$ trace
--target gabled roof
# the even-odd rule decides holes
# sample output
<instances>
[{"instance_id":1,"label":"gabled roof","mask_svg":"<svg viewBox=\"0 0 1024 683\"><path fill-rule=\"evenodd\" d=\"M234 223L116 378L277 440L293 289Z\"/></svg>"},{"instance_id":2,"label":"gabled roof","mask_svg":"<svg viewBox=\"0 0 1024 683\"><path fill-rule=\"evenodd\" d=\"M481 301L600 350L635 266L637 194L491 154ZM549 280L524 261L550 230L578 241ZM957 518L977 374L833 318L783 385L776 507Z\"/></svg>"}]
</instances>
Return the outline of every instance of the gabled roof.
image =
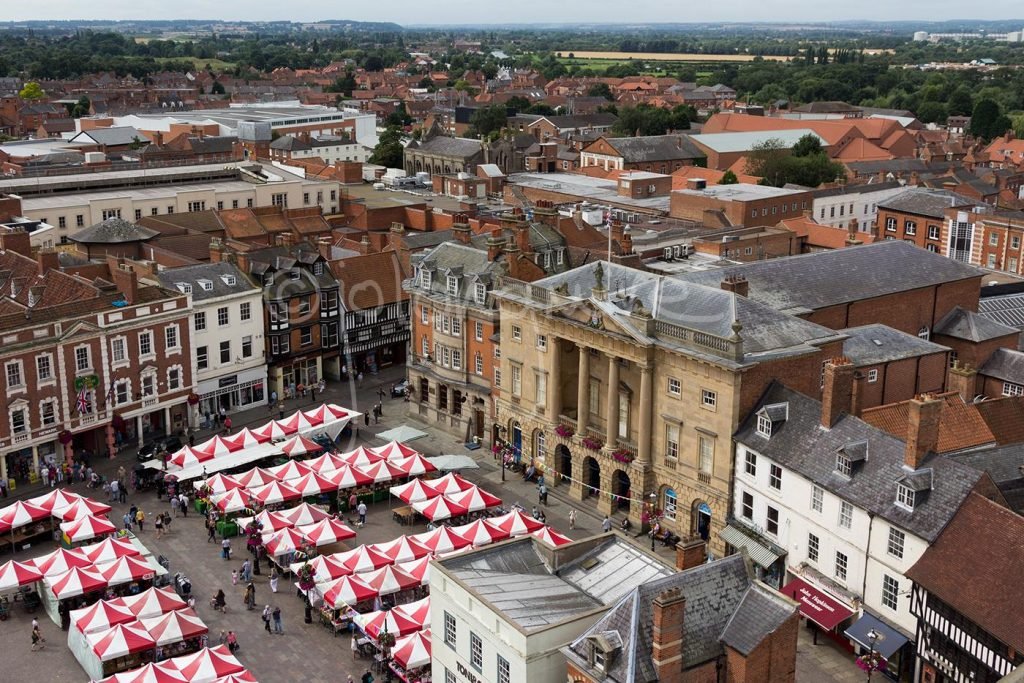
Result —
<instances>
[{"instance_id":1,"label":"gabled roof","mask_svg":"<svg viewBox=\"0 0 1024 683\"><path fill-rule=\"evenodd\" d=\"M939 219L943 219L945 210L954 207L978 205L977 201L951 191L920 188L912 188L882 201L877 204L878 209L886 209Z\"/></svg>"},{"instance_id":2,"label":"gabled roof","mask_svg":"<svg viewBox=\"0 0 1024 683\"><path fill-rule=\"evenodd\" d=\"M979 374L1002 380L1024 385L1024 352L1013 349L999 348L994 351L978 370Z\"/></svg>"},{"instance_id":3,"label":"gabled roof","mask_svg":"<svg viewBox=\"0 0 1024 683\"><path fill-rule=\"evenodd\" d=\"M992 320L975 312L957 306L943 317L934 327L933 334L941 335L976 342L986 341L1010 335L1019 335L1020 331Z\"/></svg>"},{"instance_id":4,"label":"gabled roof","mask_svg":"<svg viewBox=\"0 0 1024 683\"><path fill-rule=\"evenodd\" d=\"M437 136L425 142L421 142L416 151L441 156L445 156L463 159L467 159L482 153L481 141L467 138L458 138L443 136Z\"/></svg>"},{"instance_id":5,"label":"gabled roof","mask_svg":"<svg viewBox=\"0 0 1024 683\"><path fill-rule=\"evenodd\" d=\"M156 276L161 284L168 289L182 291L182 285L189 285L193 301L201 301L247 292L260 291L233 263L221 261L161 270Z\"/></svg>"},{"instance_id":6,"label":"gabled roof","mask_svg":"<svg viewBox=\"0 0 1024 683\"><path fill-rule=\"evenodd\" d=\"M968 497L938 538L905 575L952 607L999 640L1018 651L1024 650L1024 613L1017 598L1024 583L1024 518L978 494L973 494Z\"/></svg>"},{"instance_id":7,"label":"gabled roof","mask_svg":"<svg viewBox=\"0 0 1024 683\"><path fill-rule=\"evenodd\" d=\"M947 352L948 348L881 324L871 324L862 326L843 329L843 333L849 335L843 344L843 354L857 366L873 365L902 359Z\"/></svg>"},{"instance_id":8,"label":"gabled roof","mask_svg":"<svg viewBox=\"0 0 1024 683\"><path fill-rule=\"evenodd\" d=\"M330 262L331 270L339 282L341 299L346 310L351 311L374 308L386 304L399 302L408 299L409 295L402 288L402 282L408 275L403 272L398 254L394 250L380 253L357 256Z\"/></svg>"},{"instance_id":9,"label":"gabled roof","mask_svg":"<svg viewBox=\"0 0 1024 683\"><path fill-rule=\"evenodd\" d=\"M950 392L936 396L944 401L941 411L936 452L941 453L949 453L996 443L996 439L973 404L966 404L958 393ZM910 400L866 409L862 412L861 417L864 421L902 440L906 439L909 427L909 410Z\"/></svg>"},{"instance_id":10,"label":"gabled roof","mask_svg":"<svg viewBox=\"0 0 1024 683\"><path fill-rule=\"evenodd\" d=\"M123 126L119 127L97 128L81 132L71 138L70 143L81 143L91 141L103 146L118 146L129 145L137 141L143 144L148 144L148 139L137 129L131 126Z\"/></svg>"},{"instance_id":11,"label":"gabled roof","mask_svg":"<svg viewBox=\"0 0 1024 683\"><path fill-rule=\"evenodd\" d=\"M626 163L641 163L661 161L670 161L682 159L689 160L702 158L706 156L703 151L694 145L687 135L655 135L650 136L605 138L606 142L616 150Z\"/></svg>"}]
</instances>

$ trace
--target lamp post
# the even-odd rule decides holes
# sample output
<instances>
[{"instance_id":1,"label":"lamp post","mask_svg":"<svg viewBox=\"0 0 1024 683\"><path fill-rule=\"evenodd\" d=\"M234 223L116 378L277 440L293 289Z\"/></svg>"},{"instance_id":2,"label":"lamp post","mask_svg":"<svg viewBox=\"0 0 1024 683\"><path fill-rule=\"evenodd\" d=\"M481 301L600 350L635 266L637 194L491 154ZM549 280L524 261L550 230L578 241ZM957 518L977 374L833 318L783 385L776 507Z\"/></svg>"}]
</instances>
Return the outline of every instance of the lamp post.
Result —
<instances>
[{"instance_id":1,"label":"lamp post","mask_svg":"<svg viewBox=\"0 0 1024 683\"><path fill-rule=\"evenodd\" d=\"M498 453L499 465L501 472L501 481L505 483L505 445L506 447L505 435L507 432L507 428L500 425L498 426L499 436L499 446Z\"/></svg>"},{"instance_id":2,"label":"lamp post","mask_svg":"<svg viewBox=\"0 0 1024 683\"><path fill-rule=\"evenodd\" d=\"M871 680L873 672L878 666L875 660L875 645L884 639L884 635L872 628L866 633L869 641L869 651L867 661L867 681Z\"/></svg>"}]
</instances>

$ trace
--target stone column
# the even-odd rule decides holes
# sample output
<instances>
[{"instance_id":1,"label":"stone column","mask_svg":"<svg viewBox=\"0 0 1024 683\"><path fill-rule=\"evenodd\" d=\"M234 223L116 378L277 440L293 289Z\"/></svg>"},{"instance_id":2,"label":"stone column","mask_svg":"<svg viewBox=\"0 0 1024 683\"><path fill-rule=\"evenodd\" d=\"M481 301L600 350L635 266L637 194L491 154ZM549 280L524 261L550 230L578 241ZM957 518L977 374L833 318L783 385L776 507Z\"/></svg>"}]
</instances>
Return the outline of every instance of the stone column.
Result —
<instances>
[{"instance_id":1,"label":"stone column","mask_svg":"<svg viewBox=\"0 0 1024 683\"><path fill-rule=\"evenodd\" d=\"M578 380L578 386L577 433L581 438L586 436L586 432L589 414L590 365L590 358L589 349L581 345L577 345L579 353Z\"/></svg>"},{"instance_id":2,"label":"stone column","mask_svg":"<svg viewBox=\"0 0 1024 683\"><path fill-rule=\"evenodd\" d=\"M641 379L639 399L639 416L638 439L637 464L643 466L649 464L650 459L652 436L652 414L653 404L652 369L650 365L643 365L641 369Z\"/></svg>"},{"instance_id":3,"label":"stone column","mask_svg":"<svg viewBox=\"0 0 1024 683\"><path fill-rule=\"evenodd\" d=\"M170 406L164 407L164 428L165 436L170 436L172 432L171 409Z\"/></svg>"},{"instance_id":4,"label":"stone column","mask_svg":"<svg viewBox=\"0 0 1024 683\"><path fill-rule=\"evenodd\" d=\"M115 458L117 453L115 432L112 423L108 422L105 428L106 443L107 445L109 458Z\"/></svg>"},{"instance_id":5,"label":"stone column","mask_svg":"<svg viewBox=\"0 0 1024 683\"><path fill-rule=\"evenodd\" d=\"M608 355L608 391L606 405L606 435L605 444L607 448L614 450L616 446L618 435L618 413L619 391L619 366L617 357Z\"/></svg>"},{"instance_id":6,"label":"stone column","mask_svg":"<svg viewBox=\"0 0 1024 683\"><path fill-rule=\"evenodd\" d=\"M141 448L144 444L142 416L140 415L136 417L136 434L138 445Z\"/></svg>"},{"instance_id":7,"label":"stone column","mask_svg":"<svg viewBox=\"0 0 1024 683\"><path fill-rule=\"evenodd\" d=\"M557 424L562 410L562 394L560 378L560 347L558 338L552 338L549 347L549 351L552 355L549 367L550 373L548 378L549 410L549 418L551 422Z\"/></svg>"}]
</instances>

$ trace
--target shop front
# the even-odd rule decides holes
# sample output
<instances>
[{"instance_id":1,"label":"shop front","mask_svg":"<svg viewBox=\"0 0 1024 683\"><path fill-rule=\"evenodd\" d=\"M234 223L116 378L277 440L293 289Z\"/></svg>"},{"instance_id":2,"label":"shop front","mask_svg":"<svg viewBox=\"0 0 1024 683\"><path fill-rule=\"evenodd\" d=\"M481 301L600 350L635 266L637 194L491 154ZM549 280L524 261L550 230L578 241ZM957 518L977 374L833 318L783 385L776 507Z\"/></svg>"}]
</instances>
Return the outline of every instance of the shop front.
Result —
<instances>
[{"instance_id":1,"label":"shop front","mask_svg":"<svg viewBox=\"0 0 1024 683\"><path fill-rule=\"evenodd\" d=\"M785 572L785 563L786 551L761 535L733 521L725 527L719 534L726 545L726 555L734 554L744 548L755 566L757 578L775 589L779 588Z\"/></svg>"},{"instance_id":2,"label":"shop front","mask_svg":"<svg viewBox=\"0 0 1024 683\"><path fill-rule=\"evenodd\" d=\"M882 617L864 609L858 619L845 629L844 634L856 646L860 658L870 658L873 653L879 655L884 662L881 666L880 673L893 680L906 680L912 672L914 660L914 651L912 639L897 627L889 623Z\"/></svg>"},{"instance_id":3,"label":"shop front","mask_svg":"<svg viewBox=\"0 0 1024 683\"><path fill-rule=\"evenodd\" d=\"M310 386L316 384L322 376L320 355L314 357L286 360L271 370L272 390L277 392L279 397L288 397L299 385Z\"/></svg>"},{"instance_id":4,"label":"shop front","mask_svg":"<svg viewBox=\"0 0 1024 683\"><path fill-rule=\"evenodd\" d=\"M265 405L268 399L267 384L267 374L265 366L247 370L202 381L198 384L199 408L200 414L211 414L223 408L229 413L254 407Z\"/></svg>"},{"instance_id":5,"label":"shop front","mask_svg":"<svg viewBox=\"0 0 1024 683\"><path fill-rule=\"evenodd\" d=\"M832 640L843 646L847 650L851 649L849 643L839 632L840 625L847 621L854 615L854 611L840 601L802 579L793 578L781 588L780 592L796 601L799 605L800 615L814 625L814 643L817 644L817 637L819 630Z\"/></svg>"}]
</instances>

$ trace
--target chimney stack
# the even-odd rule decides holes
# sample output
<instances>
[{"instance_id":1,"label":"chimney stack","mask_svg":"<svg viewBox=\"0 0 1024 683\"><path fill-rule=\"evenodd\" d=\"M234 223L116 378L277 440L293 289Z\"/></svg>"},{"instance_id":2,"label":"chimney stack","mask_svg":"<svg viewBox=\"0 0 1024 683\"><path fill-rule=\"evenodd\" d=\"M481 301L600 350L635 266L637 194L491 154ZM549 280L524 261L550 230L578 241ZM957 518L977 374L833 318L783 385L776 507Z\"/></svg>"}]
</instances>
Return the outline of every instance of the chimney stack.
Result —
<instances>
[{"instance_id":1,"label":"chimney stack","mask_svg":"<svg viewBox=\"0 0 1024 683\"><path fill-rule=\"evenodd\" d=\"M505 243L505 239L501 228L493 228L490 235L487 239L488 261L493 262L497 260L498 256L502 253Z\"/></svg>"},{"instance_id":2,"label":"chimney stack","mask_svg":"<svg viewBox=\"0 0 1024 683\"><path fill-rule=\"evenodd\" d=\"M749 283L747 279L740 275L731 275L725 277L721 283L721 289L725 291L732 292L740 296L747 297L749 294Z\"/></svg>"},{"instance_id":3,"label":"chimney stack","mask_svg":"<svg viewBox=\"0 0 1024 683\"><path fill-rule=\"evenodd\" d=\"M461 244L469 245L471 242L471 233L467 215L462 213L454 215L454 220L452 228L454 235L454 239Z\"/></svg>"},{"instance_id":4,"label":"chimney stack","mask_svg":"<svg viewBox=\"0 0 1024 683\"><path fill-rule=\"evenodd\" d=\"M43 249L37 252L37 256L38 272L40 276L44 275L51 270L59 270L59 253L53 249Z\"/></svg>"},{"instance_id":5,"label":"chimney stack","mask_svg":"<svg viewBox=\"0 0 1024 683\"><path fill-rule=\"evenodd\" d=\"M939 425L943 401L930 395L924 394L909 400L909 407L904 466L912 471L920 468L929 453L934 452L937 446L939 430Z\"/></svg>"},{"instance_id":6,"label":"chimney stack","mask_svg":"<svg viewBox=\"0 0 1024 683\"><path fill-rule=\"evenodd\" d=\"M971 403L977 394L977 371L966 365L960 365L959 361L954 361L953 365L949 370L947 374L947 390L957 392L965 403Z\"/></svg>"},{"instance_id":7,"label":"chimney stack","mask_svg":"<svg viewBox=\"0 0 1024 683\"><path fill-rule=\"evenodd\" d=\"M317 244L318 252L322 258L329 261L332 257L332 241L330 237L323 236L317 239Z\"/></svg>"},{"instance_id":8,"label":"chimney stack","mask_svg":"<svg viewBox=\"0 0 1024 683\"><path fill-rule=\"evenodd\" d=\"M824 382L822 400L821 425L828 430L833 426L842 413L852 414L853 404L854 364L846 357L837 357L826 362L824 370Z\"/></svg>"},{"instance_id":9,"label":"chimney stack","mask_svg":"<svg viewBox=\"0 0 1024 683\"><path fill-rule=\"evenodd\" d=\"M28 232L20 227L14 226L12 227L0 227L0 251L12 251L29 258L32 258L30 236Z\"/></svg>"},{"instance_id":10,"label":"chimney stack","mask_svg":"<svg viewBox=\"0 0 1024 683\"><path fill-rule=\"evenodd\" d=\"M676 546L676 565L678 570L683 571L705 563L707 558L706 543L699 535L680 541Z\"/></svg>"},{"instance_id":11,"label":"chimney stack","mask_svg":"<svg viewBox=\"0 0 1024 683\"><path fill-rule=\"evenodd\" d=\"M683 679L683 634L686 600L679 588L665 590L653 600L652 639L652 662L656 670L657 680L663 683L680 683Z\"/></svg>"},{"instance_id":12,"label":"chimney stack","mask_svg":"<svg viewBox=\"0 0 1024 683\"><path fill-rule=\"evenodd\" d=\"M129 305L134 305L138 299L138 280L137 275L131 267L123 262L120 258L116 264L111 264L111 273L114 283Z\"/></svg>"}]
</instances>

